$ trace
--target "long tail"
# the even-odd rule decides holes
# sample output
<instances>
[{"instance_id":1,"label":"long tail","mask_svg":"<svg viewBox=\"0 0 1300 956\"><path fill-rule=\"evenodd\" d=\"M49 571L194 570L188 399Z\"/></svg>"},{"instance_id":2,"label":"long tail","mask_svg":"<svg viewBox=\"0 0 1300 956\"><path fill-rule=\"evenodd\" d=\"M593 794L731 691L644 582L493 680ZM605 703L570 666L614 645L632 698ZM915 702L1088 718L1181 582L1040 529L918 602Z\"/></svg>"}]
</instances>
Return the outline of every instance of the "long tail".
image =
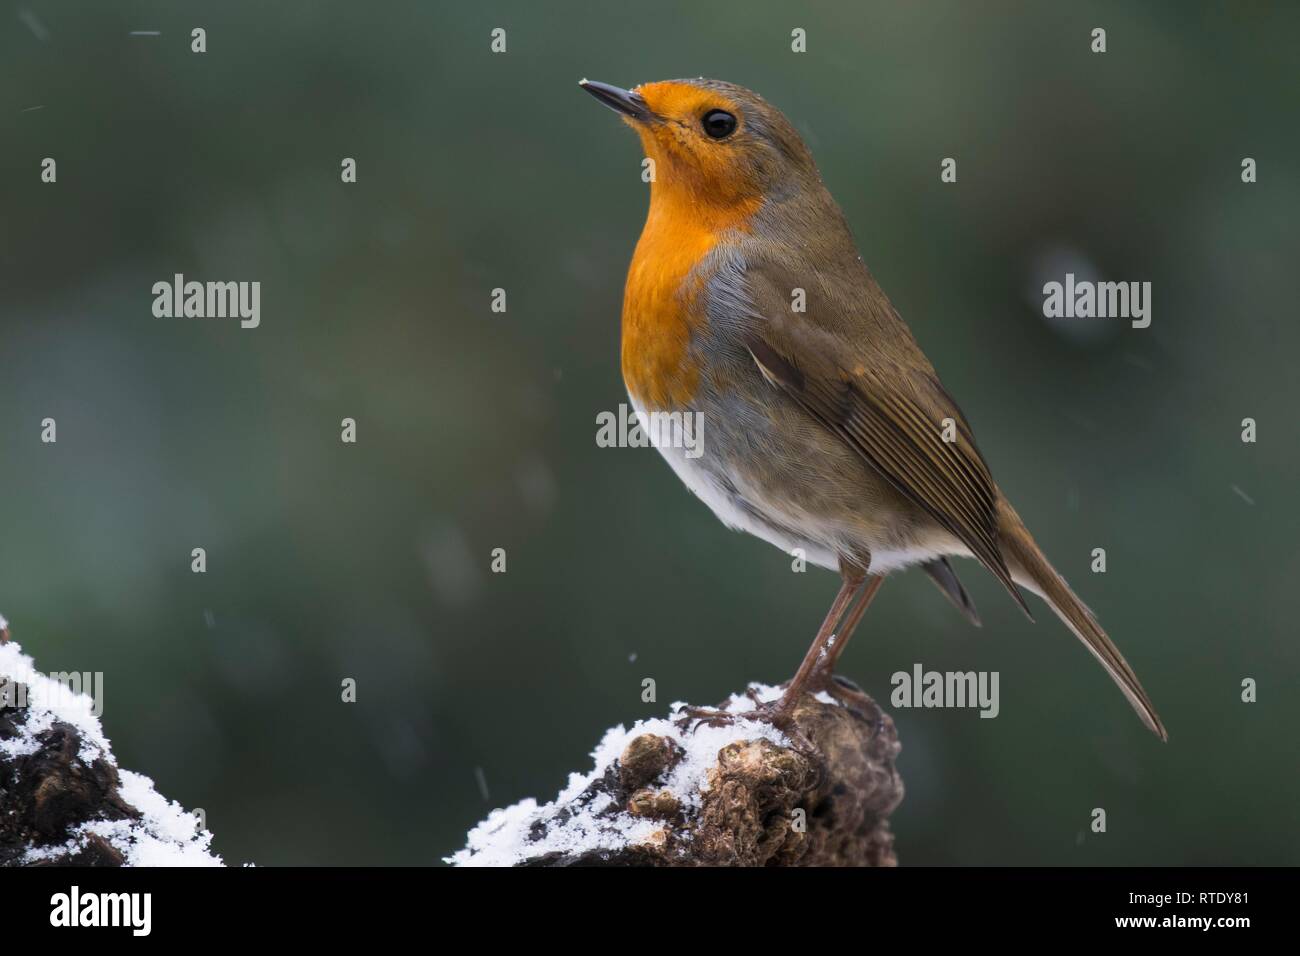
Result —
<instances>
[{"instance_id":1,"label":"long tail","mask_svg":"<svg viewBox=\"0 0 1300 956\"><path fill-rule=\"evenodd\" d=\"M1090 610L1078 599L1064 579L1057 573L1037 546L1016 512L1004 498L999 498L998 509L1000 544L1014 581L1043 598L1056 614L1093 654L1120 688L1145 725L1163 741L1168 739L1167 732L1138 678L1119 650L1103 630Z\"/></svg>"}]
</instances>

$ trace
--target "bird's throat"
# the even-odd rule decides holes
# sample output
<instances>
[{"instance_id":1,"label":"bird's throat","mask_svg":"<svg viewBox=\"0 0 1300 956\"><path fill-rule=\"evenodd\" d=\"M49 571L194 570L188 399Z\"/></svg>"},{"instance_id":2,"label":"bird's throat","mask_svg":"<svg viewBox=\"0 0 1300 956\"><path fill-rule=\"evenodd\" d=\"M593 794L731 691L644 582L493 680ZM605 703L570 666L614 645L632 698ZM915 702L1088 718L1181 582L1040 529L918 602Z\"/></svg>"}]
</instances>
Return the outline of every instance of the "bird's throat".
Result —
<instances>
[{"instance_id":1,"label":"bird's throat","mask_svg":"<svg viewBox=\"0 0 1300 956\"><path fill-rule=\"evenodd\" d=\"M634 399L649 411L677 411L688 406L699 384L699 371L690 355L691 338L706 319L702 292L708 278L706 267L710 253L731 234L748 231L759 201L739 203L723 208L701 201L693 194L674 190L654 183L648 217L629 268L622 318L622 367L626 386Z\"/></svg>"}]
</instances>

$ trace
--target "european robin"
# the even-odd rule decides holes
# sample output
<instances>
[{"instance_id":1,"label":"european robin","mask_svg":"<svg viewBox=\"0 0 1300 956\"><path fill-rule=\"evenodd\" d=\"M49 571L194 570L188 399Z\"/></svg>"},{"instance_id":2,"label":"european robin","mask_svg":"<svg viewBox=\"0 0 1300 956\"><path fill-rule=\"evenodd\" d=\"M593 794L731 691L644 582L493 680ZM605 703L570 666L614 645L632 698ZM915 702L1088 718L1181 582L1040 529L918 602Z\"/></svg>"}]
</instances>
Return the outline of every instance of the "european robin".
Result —
<instances>
[{"instance_id":1,"label":"european robin","mask_svg":"<svg viewBox=\"0 0 1300 956\"><path fill-rule=\"evenodd\" d=\"M965 417L857 252L846 220L822 181L809 150L784 115L749 89L704 78L649 83L630 90L584 80L580 85L634 128L653 167L648 215L628 272L622 315L621 368L633 406L642 417L661 412L698 415L705 426L703 452L689 456L661 438L656 444L681 480L726 523L841 574L841 586L803 661L780 699L758 714L785 727L801 694L831 684L832 669L887 573L919 565L969 618L978 623L972 603L946 559L972 556L994 575L1028 615L1018 584L1041 597L1106 669L1150 731L1167 740L1166 730L1135 673L1092 614L1048 561L994 481Z\"/></svg>"}]
</instances>

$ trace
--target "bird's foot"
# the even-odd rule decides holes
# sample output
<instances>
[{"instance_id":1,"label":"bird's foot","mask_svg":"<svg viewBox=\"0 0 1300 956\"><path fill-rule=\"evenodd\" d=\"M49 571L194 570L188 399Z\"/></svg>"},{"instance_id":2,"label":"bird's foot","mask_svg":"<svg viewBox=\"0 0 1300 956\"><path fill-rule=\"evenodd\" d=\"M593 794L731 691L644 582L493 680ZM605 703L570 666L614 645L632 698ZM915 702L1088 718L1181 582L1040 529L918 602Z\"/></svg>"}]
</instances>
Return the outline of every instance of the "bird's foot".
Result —
<instances>
[{"instance_id":1,"label":"bird's foot","mask_svg":"<svg viewBox=\"0 0 1300 956\"><path fill-rule=\"evenodd\" d=\"M811 742L796 726L793 719L793 708L784 696L773 701L765 701L761 699L757 690L752 687L746 690L746 695L755 704L751 709L735 711L688 706L680 710L676 725L683 732L695 732L701 725L713 727L729 726L740 720L767 723L784 733L796 750L807 753L817 750Z\"/></svg>"},{"instance_id":2,"label":"bird's foot","mask_svg":"<svg viewBox=\"0 0 1300 956\"><path fill-rule=\"evenodd\" d=\"M833 698L839 705L845 707L858 716L874 725L878 734L883 728L881 713L878 708L865 705L871 705L871 700L861 686L849 678L837 674L827 675L819 671L810 683Z\"/></svg>"},{"instance_id":3,"label":"bird's foot","mask_svg":"<svg viewBox=\"0 0 1300 956\"><path fill-rule=\"evenodd\" d=\"M854 695L865 696L865 692L857 683L846 677L819 669L810 681L810 692L814 693L822 691L837 699Z\"/></svg>"},{"instance_id":4,"label":"bird's foot","mask_svg":"<svg viewBox=\"0 0 1300 956\"><path fill-rule=\"evenodd\" d=\"M676 713L680 714L674 722L680 731L693 732L701 725L713 727L727 726L735 721L739 715L713 708L689 706L684 706Z\"/></svg>"}]
</instances>

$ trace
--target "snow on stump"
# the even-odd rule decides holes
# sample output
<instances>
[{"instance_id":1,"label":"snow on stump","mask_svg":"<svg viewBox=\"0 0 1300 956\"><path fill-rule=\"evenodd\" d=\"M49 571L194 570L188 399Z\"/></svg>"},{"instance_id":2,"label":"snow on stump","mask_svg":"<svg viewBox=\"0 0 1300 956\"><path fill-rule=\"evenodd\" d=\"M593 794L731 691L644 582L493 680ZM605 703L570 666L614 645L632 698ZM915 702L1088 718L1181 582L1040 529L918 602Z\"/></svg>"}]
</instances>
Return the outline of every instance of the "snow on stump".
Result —
<instances>
[{"instance_id":1,"label":"snow on stump","mask_svg":"<svg viewBox=\"0 0 1300 956\"><path fill-rule=\"evenodd\" d=\"M118 768L90 697L73 691L67 684L39 673L17 643L5 643L6 629L0 632L0 866L51 865L132 866L221 866L221 858L210 852L211 833L199 828L196 817L156 792L149 777Z\"/></svg>"},{"instance_id":2,"label":"snow on stump","mask_svg":"<svg viewBox=\"0 0 1300 956\"><path fill-rule=\"evenodd\" d=\"M447 861L468 866L896 866L889 816L901 801L904 787L893 763L900 748L892 719L858 689L842 681L833 690L805 698L795 710L793 730L807 739L802 748L771 725L742 717L755 706L749 696L734 695L721 708L740 717L720 727L701 724L682 730L673 719L642 720L627 731L622 725L608 730L593 754L595 769L586 775L574 774L556 800L541 806L532 799L495 811L468 833L467 846ZM753 685L761 701L775 700L782 689Z\"/></svg>"}]
</instances>

